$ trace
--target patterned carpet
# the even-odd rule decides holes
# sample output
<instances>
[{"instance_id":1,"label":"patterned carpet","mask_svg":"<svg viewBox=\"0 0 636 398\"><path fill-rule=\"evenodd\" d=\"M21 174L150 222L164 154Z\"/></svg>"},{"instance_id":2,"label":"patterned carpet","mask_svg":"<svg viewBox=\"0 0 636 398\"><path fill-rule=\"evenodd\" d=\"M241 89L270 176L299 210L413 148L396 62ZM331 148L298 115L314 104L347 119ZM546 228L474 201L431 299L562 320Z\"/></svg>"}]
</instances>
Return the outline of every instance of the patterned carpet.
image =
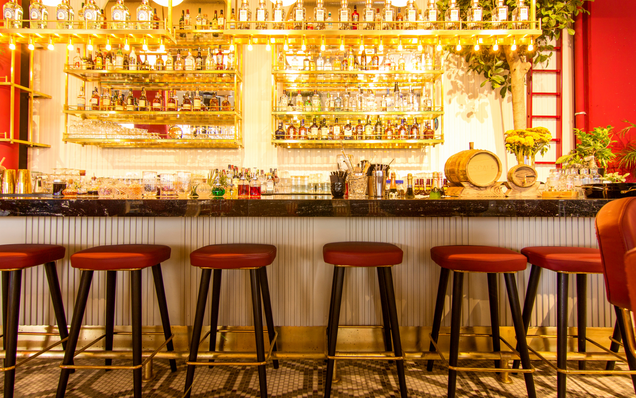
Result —
<instances>
[{"instance_id":1,"label":"patterned carpet","mask_svg":"<svg viewBox=\"0 0 636 398\"><path fill-rule=\"evenodd\" d=\"M399 397L395 366L386 362L360 361L338 361L338 372L341 380L334 384L333 397L341 398L360 397ZM325 365L324 361L295 360L281 362L277 371L270 363L267 368L268 388L271 397L323 397ZM258 374L255 367L197 367L192 397L259 397ZM79 397L132 397L132 371L79 370L71 376L66 396L70 398ZM37 359L17 370L16 397L54 397L60 370L58 361ZM525 384L521 375L512 376L512 384L501 384L492 373L462 373L458 379L458 397L526 397ZM629 376L569 376L568 381L568 397L635 397L634 389ZM447 369L441 362L437 362L433 372L426 371L424 362L406 361L407 386L411 397L446 397ZM178 361L178 371L171 374L166 360L155 360L154 365L155 378L143 385L143 397L182 397L185 375L185 364ZM537 369L535 376L538 397L555 397L556 374L542 362L533 362ZM461 361L460 365L480 367L492 367L492 362ZM98 360L79 360L78 364L103 364ZM0 372L0 386L5 379Z\"/></svg>"}]
</instances>

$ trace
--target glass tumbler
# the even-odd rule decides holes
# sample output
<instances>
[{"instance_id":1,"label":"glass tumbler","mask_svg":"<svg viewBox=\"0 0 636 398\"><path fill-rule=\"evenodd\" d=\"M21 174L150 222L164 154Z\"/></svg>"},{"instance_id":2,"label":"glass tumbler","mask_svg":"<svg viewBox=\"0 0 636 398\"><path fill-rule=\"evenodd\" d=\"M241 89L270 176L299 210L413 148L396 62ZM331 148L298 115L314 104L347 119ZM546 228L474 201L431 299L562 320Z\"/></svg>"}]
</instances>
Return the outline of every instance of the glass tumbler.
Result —
<instances>
[{"instance_id":1,"label":"glass tumbler","mask_svg":"<svg viewBox=\"0 0 636 398\"><path fill-rule=\"evenodd\" d=\"M159 176L160 182L161 192L160 196L163 198L173 198L177 197L177 186L176 175L172 173L164 173Z\"/></svg>"},{"instance_id":2,"label":"glass tumbler","mask_svg":"<svg viewBox=\"0 0 636 398\"><path fill-rule=\"evenodd\" d=\"M153 171L144 171L142 174L143 197L150 198L155 198L157 195L157 173Z\"/></svg>"}]
</instances>

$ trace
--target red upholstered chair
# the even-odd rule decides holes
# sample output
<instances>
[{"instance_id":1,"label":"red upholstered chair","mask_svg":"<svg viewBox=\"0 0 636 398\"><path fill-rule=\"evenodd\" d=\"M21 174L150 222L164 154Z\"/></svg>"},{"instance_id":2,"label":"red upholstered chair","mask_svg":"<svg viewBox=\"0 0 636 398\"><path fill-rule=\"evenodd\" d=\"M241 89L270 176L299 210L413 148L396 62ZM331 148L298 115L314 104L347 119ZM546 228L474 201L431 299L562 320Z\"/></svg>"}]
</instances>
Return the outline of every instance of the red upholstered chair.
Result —
<instances>
[{"instance_id":1,"label":"red upholstered chair","mask_svg":"<svg viewBox=\"0 0 636 398\"><path fill-rule=\"evenodd\" d=\"M630 370L636 370L636 358L633 323L631 314L636 308L636 294L634 282L634 269L630 267L632 263L626 263L625 258L632 260L633 253L626 257L628 251L636 248L636 197L630 197L609 202L598 213L596 219L596 229L604 272L607 298L610 304L614 305L617 316L617 321L625 347L626 357ZM632 380L636 389L636 375L632 375Z\"/></svg>"},{"instance_id":2,"label":"red upholstered chair","mask_svg":"<svg viewBox=\"0 0 636 398\"><path fill-rule=\"evenodd\" d=\"M464 274L468 272L487 273L491 319L493 348L495 352L500 352L500 342L498 309L497 274L503 272L518 345L518 350L523 367L526 371L524 375L527 390L529 398L535 398L536 394L528 350L514 273L524 270L527 265L525 256L513 251L504 248L487 246L438 246L431 249L431 258L441 267L441 271L431 336L430 351L435 352L440 330L444 304L450 271L454 271L452 301L449 365L448 397L456 397L457 371L469 371L470 368L458 368L460 329ZM433 361L429 360L427 368L430 372L433 367ZM495 367L500 368L500 360L495 360Z\"/></svg>"},{"instance_id":3,"label":"red upholstered chair","mask_svg":"<svg viewBox=\"0 0 636 398\"><path fill-rule=\"evenodd\" d=\"M258 368L261 398L267 398L266 365L268 359L265 354L262 317L261 298L264 307L270 346L273 344L272 351L276 351L276 334L273 320L270 295L267 278L266 267L274 261L277 251L275 246L263 244L219 244L206 246L196 250L190 254L191 265L202 268L202 274L196 310L187 369L185 387L185 396L190 398L196 365L216 365L212 362L197 362L198 351L201 339L202 328L212 271L214 270L212 297L212 310L210 332L210 343L209 348L212 353L216 350L216 343L220 298L221 278L223 270L249 270L250 274L256 348L256 361ZM274 368L278 369L278 360L273 360ZM218 365L226 365L230 362L224 361ZM232 364L241 365L239 361ZM224 357L231 357L229 353Z\"/></svg>"},{"instance_id":4,"label":"red upholstered chair","mask_svg":"<svg viewBox=\"0 0 636 398\"><path fill-rule=\"evenodd\" d=\"M55 262L65 257L65 247L57 245L39 244L9 244L0 246L0 270L2 274L3 330L3 343L5 351L4 364L4 398L10 398L14 397L14 388L19 321L20 299L21 293L22 273L24 269L39 265L44 264L50 291L53 307L58 325L59 333L65 348L68 333L66 320Z\"/></svg>"},{"instance_id":5,"label":"red upholstered chair","mask_svg":"<svg viewBox=\"0 0 636 398\"><path fill-rule=\"evenodd\" d=\"M327 331L328 349L328 362L324 398L330 397L333 378L335 359L351 359L351 357L336 355L336 347L345 269L349 267L377 267L384 330L384 343L386 352L394 351L400 388L401 397L407 397L407 390L404 369L404 364L395 299L391 267L402 262L403 256L402 250L393 244L372 242L339 242L326 244L323 248L323 256L326 263L335 265L332 288ZM385 355L374 359L387 359ZM369 360L374 358L369 355Z\"/></svg>"},{"instance_id":6,"label":"red upholstered chair","mask_svg":"<svg viewBox=\"0 0 636 398\"><path fill-rule=\"evenodd\" d=\"M129 367L118 366L119 369L133 369L134 398L141 398L142 385L142 269L151 267L163 328L167 350L174 351L173 343L161 268L161 263L170 258L171 250L167 245L131 244L129 245L112 245L95 247L80 251L71 256L71 266L81 270L81 279L72 320L69 339L62 365L62 370L57 391L57 398L64 398L70 374L72 369L95 368L95 366L76 366L73 361L93 277L95 271L107 271L106 306L105 351L112 351L113 345L116 283L117 271L126 271L131 273L132 358L133 365ZM112 368L112 360L106 358L104 369ZM170 359L171 371L176 371L176 360Z\"/></svg>"}]
</instances>

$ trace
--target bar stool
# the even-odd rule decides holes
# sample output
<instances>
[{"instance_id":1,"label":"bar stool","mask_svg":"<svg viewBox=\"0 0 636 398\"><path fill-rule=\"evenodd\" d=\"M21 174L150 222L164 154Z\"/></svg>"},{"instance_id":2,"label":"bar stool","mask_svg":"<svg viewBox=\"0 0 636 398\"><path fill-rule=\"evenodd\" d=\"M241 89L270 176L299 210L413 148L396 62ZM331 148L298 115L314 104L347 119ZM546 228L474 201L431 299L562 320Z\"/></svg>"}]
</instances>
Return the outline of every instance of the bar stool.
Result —
<instances>
[{"instance_id":1,"label":"bar stool","mask_svg":"<svg viewBox=\"0 0 636 398\"><path fill-rule=\"evenodd\" d=\"M396 361L401 397L407 397L407 388L405 379L404 362L400 336L391 266L402 263L403 255L402 249L392 244L373 242L338 242L324 245L323 250L324 261L335 266L332 286L327 333L328 352L327 371L324 398L330 398L335 363L335 359L360 359L355 357L336 355L336 348L345 268L350 267L377 267L384 331L384 345L387 352L394 351L394 356L387 357L386 355L364 357L370 359L391 359Z\"/></svg>"},{"instance_id":2,"label":"bar stool","mask_svg":"<svg viewBox=\"0 0 636 398\"><path fill-rule=\"evenodd\" d=\"M568 297L568 280L570 274L575 274L577 279L577 329L578 353L586 353L587 299L587 274L603 274L600 250L591 248L554 246L536 246L523 248L520 252L527 257L528 261L532 265L523 310L524 329L527 332L535 301L542 268L557 272L557 396L565 398L566 390L567 363ZM616 325L613 338L620 340L620 331ZM582 359L579 363L579 370L586 370L586 362ZM618 344L612 342L612 351L618 351ZM607 369L611 370L614 365L613 361L608 363ZM519 360L513 362L513 368L518 368Z\"/></svg>"},{"instance_id":3,"label":"bar stool","mask_svg":"<svg viewBox=\"0 0 636 398\"><path fill-rule=\"evenodd\" d=\"M212 297L212 309L210 332L203 337L210 335L210 341L209 350L213 353L216 349L216 341L220 298L221 278L223 270L249 270L250 274L256 348L256 364L258 368L261 398L267 398L266 364L271 356L271 352L276 350L276 343L277 333L274 326L266 269L274 260L276 256L276 247L272 245L260 244L219 244L202 247L190 253L191 265L202 269L201 283L199 291L187 368L185 387L185 397L190 397L194 378L195 366L230 365L241 365L241 362L197 362L198 351L201 340L201 335L212 270L214 270ZM270 350L267 356L265 354L262 318L261 297L264 307L270 346ZM278 360L273 360L274 368L278 369ZM232 353L223 355L230 358Z\"/></svg>"},{"instance_id":4,"label":"bar stool","mask_svg":"<svg viewBox=\"0 0 636 398\"><path fill-rule=\"evenodd\" d=\"M4 379L4 398L10 398L14 396L15 369L27 361L60 344L65 348L68 335L67 325L55 261L62 259L65 255L65 247L57 245L39 244L9 244L0 246L0 271L2 271L3 325L3 347L5 351L4 366L1 370L5 372ZM44 265L50 291L52 303L57 322L61 341L48 347L18 364L16 362L22 275L22 270L42 264Z\"/></svg>"},{"instance_id":5,"label":"bar stool","mask_svg":"<svg viewBox=\"0 0 636 398\"><path fill-rule=\"evenodd\" d=\"M112 368L133 370L134 398L141 398L142 386L142 366L154 357L155 353L150 356L142 363L142 270L151 266L163 328L163 334L166 340L159 349L166 347L168 351L174 351L173 343L161 268L161 263L169 259L171 251L170 247L162 245L138 244L118 245L99 246L80 251L71 256L71 266L81 270L81 279L72 320L69 339L62 365L62 369L57 391L57 398L64 397L71 369L96 368L107 369ZM127 271L131 273L132 352L133 366L112 366L112 359L106 359L104 367L74 365L74 358L94 271L107 271L106 312L106 321L105 334L87 345L90 346L105 337L105 351L112 351L114 330L115 299L117 271ZM172 372L176 371L176 361L170 358L169 362Z\"/></svg>"},{"instance_id":6,"label":"bar stool","mask_svg":"<svg viewBox=\"0 0 636 398\"><path fill-rule=\"evenodd\" d=\"M503 273L506 285L518 347L518 352L524 369L517 372L523 372L529 398L535 398L536 394L532 371L525 334L514 273L524 270L527 265L525 256L513 251L504 248L487 246L438 246L431 249L431 257L441 268L440 278L431 337L430 351L434 352L438 351L437 342L439 334L450 270L454 271L452 301L449 365L448 398L456 397L457 371L470 371L471 368L458 367L460 329L464 274L470 272L487 273L491 321L493 350L500 353L500 340L509 345L500 335L499 330L497 274ZM501 372L507 372L518 371L513 369L501 369L500 360L495 360L495 366ZM428 360L427 370L431 371L433 367L433 360Z\"/></svg>"}]
</instances>

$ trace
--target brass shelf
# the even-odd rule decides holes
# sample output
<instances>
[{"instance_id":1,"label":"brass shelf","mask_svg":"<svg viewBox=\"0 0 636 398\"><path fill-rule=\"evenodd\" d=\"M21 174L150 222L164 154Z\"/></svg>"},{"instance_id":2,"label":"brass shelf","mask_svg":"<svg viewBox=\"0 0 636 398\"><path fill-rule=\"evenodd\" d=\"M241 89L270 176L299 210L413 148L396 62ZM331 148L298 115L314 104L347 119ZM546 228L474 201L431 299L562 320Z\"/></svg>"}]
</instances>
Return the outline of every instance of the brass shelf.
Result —
<instances>
[{"instance_id":1,"label":"brass shelf","mask_svg":"<svg viewBox=\"0 0 636 398\"><path fill-rule=\"evenodd\" d=\"M15 83L10 82L6 76L4 82L0 82L0 86L9 86L15 88L17 88L24 92L33 94L33 98L47 99L51 99L53 97L52 96L29 88Z\"/></svg>"},{"instance_id":2,"label":"brass shelf","mask_svg":"<svg viewBox=\"0 0 636 398\"><path fill-rule=\"evenodd\" d=\"M277 83L296 84L328 85L341 84L372 84L377 85L382 84L393 87L393 83L408 83L413 84L433 82L443 75L443 71L439 70L423 71L319 71L314 71L274 70L272 73Z\"/></svg>"},{"instance_id":3,"label":"brass shelf","mask_svg":"<svg viewBox=\"0 0 636 398\"><path fill-rule=\"evenodd\" d=\"M72 109L65 109L63 113L84 119L108 121L120 123L161 125L170 124L195 125L234 125L236 121L241 119L240 113L233 111L217 111L199 112L189 111L185 112L179 111L103 111L81 110L70 108Z\"/></svg>"},{"instance_id":4,"label":"brass shelf","mask_svg":"<svg viewBox=\"0 0 636 398\"><path fill-rule=\"evenodd\" d=\"M279 147L292 148L298 149L301 148L305 149L322 148L355 148L400 149L422 148L428 146L434 146L438 144L442 144L445 140L437 138L433 139L415 140L280 140L273 138L271 143Z\"/></svg>"},{"instance_id":5,"label":"brass shelf","mask_svg":"<svg viewBox=\"0 0 636 398\"><path fill-rule=\"evenodd\" d=\"M236 139L153 139L113 138L97 138L93 139L89 138L78 138L64 137L63 142L72 143L83 145L92 145L107 148L169 148L176 149L199 148L218 148L237 149L242 147L240 140Z\"/></svg>"},{"instance_id":6,"label":"brass shelf","mask_svg":"<svg viewBox=\"0 0 636 398\"><path fill-rule=\"evenodd\" d=\"M64 72L86 82L94 82L112 86L126 85L135 84L142 84L147 88L157 87L162 88L169 86L172 90L175 86L210 85L214 85L216 89L233 89L235 82L242 82L242 77L239 72L232 70L216 70L210 71L206 70L194 71L162 71L146 70L142 71L120 70L89 70L70 68L66 67Z\"/></svg>"},{"instance_id":7,"label":"brass shelf","mask_svg":"<svg viewBox=\"0 0 636 398\"><path fill-rule=\"evenodd\" d=\"M43 148L49 148L52 146L48 144L39 143L25 140L21 140L8 138L0 138L0 142L4 142L12 144L18 144L25 145L30 147Z\"/></svg>"},{"instance_id":8,"label":"brass shelf","mask_svg":"<svg viewBox=\"0 0 636 398\"><path fill-rule=\"evenodd\" d=\"M295 116L331 116L335 117L342 116L388 116L386 117L395 116L410 116L422 118L424 120L428 120L433 119L444 114L444 111L431 111L411 112L403 111L377 112L371 111L349 112L282 112L276 111L270 113L281 119L291 118Z\"/></svg>"},{"instance_id":9,"label":"brass shelf","mask_svg":"<svg viewBox=\"0 0 636 398\"><path fill-rule=\"evenodd\" d=\"M148 40L148 44L159 44L163 38L165 44L174 43L175 39L169 30L164 28L158 29L56 29L6 28L0 28L0 43L8 43L12 38L17 43L28 43L31 39L34 44L48 44L50 39L53 43L68 43L71 38L74 44L85 44L91 39L94 44L104 44L109 40L114 44L122 43L127 39L130 45L137 44L142 44L144 39ZM49 21L51 25L55 25L58 21ZM163 28L164 22L159 22ZM76 21L73 23L77 24L80 22Z\"/></svg>"}]
</instances>

